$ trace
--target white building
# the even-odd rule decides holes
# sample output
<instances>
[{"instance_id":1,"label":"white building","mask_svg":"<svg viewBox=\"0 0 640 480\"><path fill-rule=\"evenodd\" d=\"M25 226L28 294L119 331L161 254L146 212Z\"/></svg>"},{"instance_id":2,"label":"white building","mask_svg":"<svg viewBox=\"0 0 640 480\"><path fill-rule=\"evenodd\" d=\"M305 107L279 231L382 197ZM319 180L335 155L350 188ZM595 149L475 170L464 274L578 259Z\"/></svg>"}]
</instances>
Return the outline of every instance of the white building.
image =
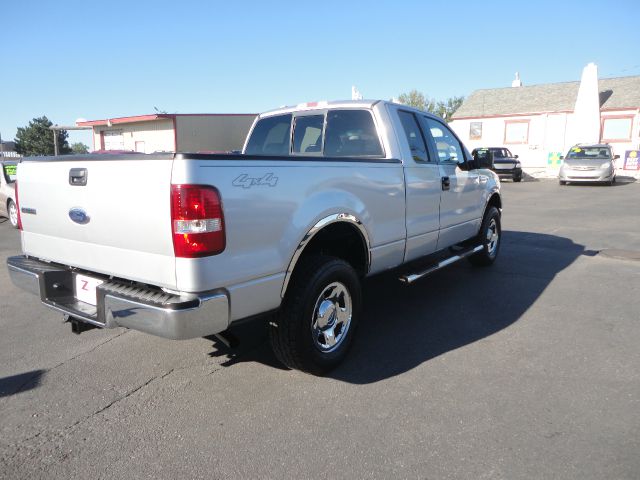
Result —
<instances>
[{"instance_id":1,"label":"white building","mask_svg":"<svg viewBox=\"0 0 640 480\"><path fill-rule=\"evenodd\" d=\"M208 152L238 150L242 149L247 134L257 114L152 114L108 119L76 122L78 126L92 126L93 151L112 150L136 151L144 153L163 152Z\"/></svg>"},{"instance_id":2,"label":"white building","mask_svg":"<svg viewBox=\"0 0 640 480\"><path fill-rule=\"evenodd\" d=\"M525 169L555 169L560 167L560 155L564 155L571 146L578 142L591 143L603 142L611 144L615 154L621 155L617 166L621 167L627 151L640 149L640 76L597 79L597 66L590 64L585 69L581 82L572 82L524 86L516 79L512 87L480 90L474 91L454 114L450 125L468 148L505 146L519 156Z\"/></svg>"}]
</instances>

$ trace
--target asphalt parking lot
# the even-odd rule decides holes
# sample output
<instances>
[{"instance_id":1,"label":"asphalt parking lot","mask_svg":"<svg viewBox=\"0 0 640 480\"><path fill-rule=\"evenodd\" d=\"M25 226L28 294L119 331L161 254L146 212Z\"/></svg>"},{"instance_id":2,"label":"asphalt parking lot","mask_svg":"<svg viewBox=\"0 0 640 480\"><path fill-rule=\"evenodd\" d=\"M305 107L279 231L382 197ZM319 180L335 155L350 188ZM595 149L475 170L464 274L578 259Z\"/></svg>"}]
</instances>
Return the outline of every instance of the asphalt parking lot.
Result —
<instances>
[{"instance_id":1,"label":"asphalt parking lot","mask_svg":"<svg viewBox=\"0 0 640 480\"><path fill-rule=\"evenodd\" d=\"M504 184L503 242L498 262L489 269L474 269L465 261L407 288L390 275L372 278L365 284L365 317L347 362L325 379L279 368L259 327L239 330L242 345L232 352L212 338L173 342L126 330L92 330L76 337L62 318L10 284L3 258L19 253L19 235L4 222L0 228L0 479L169 478L373 478L636 479L640 477L640 265L640 182L621 183L613 187L559 185L554 180Z\"/></svg>"}]
</instances>

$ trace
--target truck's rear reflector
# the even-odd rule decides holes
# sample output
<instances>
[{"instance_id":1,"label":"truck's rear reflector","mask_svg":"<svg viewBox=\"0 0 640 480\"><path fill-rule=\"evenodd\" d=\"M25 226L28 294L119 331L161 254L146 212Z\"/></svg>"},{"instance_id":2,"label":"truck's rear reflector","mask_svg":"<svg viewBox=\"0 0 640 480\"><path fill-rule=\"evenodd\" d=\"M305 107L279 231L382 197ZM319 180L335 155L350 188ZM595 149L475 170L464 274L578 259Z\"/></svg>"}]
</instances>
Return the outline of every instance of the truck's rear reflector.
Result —
<instances>
[{"instance_id":1,"label":"truck's rear reflector","mask_svg":"<svg viewBox=\"0 0 640 480\"><path fill-rule=\"evenodd\" d=\"M211 186L197 185L171 185L171 206L174 252L176 257L193 258L208 256L221 253L225 247L224 220L221 201L218 191Z\"/></svg>"}]
</instances>

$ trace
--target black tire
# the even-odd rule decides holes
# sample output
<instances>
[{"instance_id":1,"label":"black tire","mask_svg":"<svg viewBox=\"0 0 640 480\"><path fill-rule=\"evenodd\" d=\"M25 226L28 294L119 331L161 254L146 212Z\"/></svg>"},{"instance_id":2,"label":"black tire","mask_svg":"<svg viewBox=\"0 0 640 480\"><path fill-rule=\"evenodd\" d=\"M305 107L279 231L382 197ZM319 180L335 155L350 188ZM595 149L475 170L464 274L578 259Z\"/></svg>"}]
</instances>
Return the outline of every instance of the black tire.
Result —
<instances>
[{"instance_id":1,"label":"black tire","mask_svg":"<svg viewBox=\"0 0 640 480\"><path fill-rule=\"evenodd\" d=\"M513 182L521 182L522 180L522 176L515 176L517 177L513 177Z\"/></svg>"},{"instance_id":2,"label":"black tire","mask_svg":"<svg viewBox=\"0 0 640 480\"><path fill-rule=\"evenodd\" d=\"M10 199L7 204L7 214L9 218L9 220L12 226L17 229L18 228L17 213L17 207L13 200Z\"/></svg>"},{"instance_id":3,"label":"black tire","mask_svg":"<svg viewBox=\"0 0 640 480\"><path fill-rule=\"evenodd\" d=\"M559 185L563 186L567 184L567 182L565 181L560 180L559 183Z\"/></svg>"},{"instance_id":4,"label":"black tire","mask_svg":"<svg viewBox=\"0 0 640 480\"><path fill-rule=\"evenodd\" d=\"M501 222L499 210L495 207L491 206L487 210L483 219L478 237L478 243L483 245L483 249L479 252L467 258L473 266L488 266L493 264L498 255L501 242Z\"/></svg>"},{"instance_id":5,"label":"black tire","mask_svg":"<svg viewBox=\"0 0 640 480\"><path fill-rule=\"evenodd\" d=\"M361 289L359 277L351 265L338 258L320 255L314 255L302 260L295 270L281 307L269 323L269 339L276 357L287 367L304 371L316 375L323 375L339 365L346 356L351 345L360 315L361 301ZM333 324L322 327L320 323L333 319ZM347 300L350 304L350 321L345 321L348 315ZM343 312L344 318L341 322L338 311ZM321 314L329 312L327 319ZM325 338L325 331L330 333Z\"/></svg>"}]
</instances>

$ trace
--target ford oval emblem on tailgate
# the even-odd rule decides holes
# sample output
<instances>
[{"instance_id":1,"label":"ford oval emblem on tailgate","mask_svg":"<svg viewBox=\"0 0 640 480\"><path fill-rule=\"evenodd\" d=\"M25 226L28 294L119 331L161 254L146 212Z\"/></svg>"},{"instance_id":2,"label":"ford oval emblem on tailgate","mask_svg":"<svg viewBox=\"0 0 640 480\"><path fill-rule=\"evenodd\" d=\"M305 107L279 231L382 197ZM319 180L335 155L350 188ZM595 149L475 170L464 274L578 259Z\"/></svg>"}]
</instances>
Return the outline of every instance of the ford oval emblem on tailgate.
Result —
<instances>
[{"instance_id":1,"label":"ford oval emblem on tailgate","mask_svg":"<svg viewBox=\"0 0 640 480\"><path fill-rule=\"evenodd\" d=\"M70 219L74 222L80 224L85 224L89 222L90 218L83 209L79 208L70 209L68 214Z\"/></svg>"}]
</instances>

